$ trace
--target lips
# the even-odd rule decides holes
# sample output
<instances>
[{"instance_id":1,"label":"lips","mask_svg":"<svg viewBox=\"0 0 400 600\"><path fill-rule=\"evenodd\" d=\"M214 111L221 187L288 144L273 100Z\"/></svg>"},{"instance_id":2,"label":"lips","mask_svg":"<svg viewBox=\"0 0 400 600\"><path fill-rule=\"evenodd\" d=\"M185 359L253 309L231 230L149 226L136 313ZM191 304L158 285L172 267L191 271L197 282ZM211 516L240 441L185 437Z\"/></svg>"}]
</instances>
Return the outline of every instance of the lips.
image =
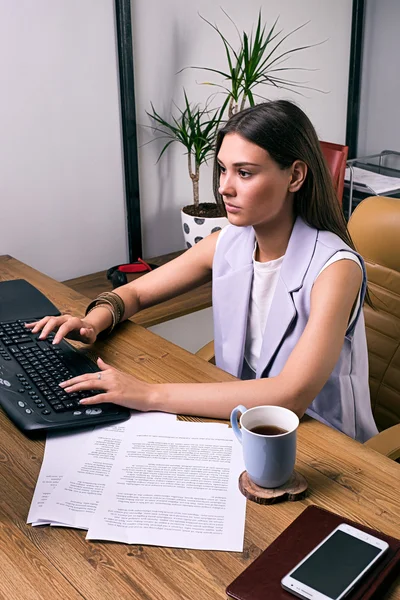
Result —
<instances>
[{"instance_id":1,"label":"lips","mask_svg":"<svg viewBox=\"0 0 400 600\"><path fill-rule=\"evenodd\" d=\"M225 207L227 212L230 213L236 213L240 211L241 210L240 207L230 204L225 202Z\"/></svg>"}]
</instances>

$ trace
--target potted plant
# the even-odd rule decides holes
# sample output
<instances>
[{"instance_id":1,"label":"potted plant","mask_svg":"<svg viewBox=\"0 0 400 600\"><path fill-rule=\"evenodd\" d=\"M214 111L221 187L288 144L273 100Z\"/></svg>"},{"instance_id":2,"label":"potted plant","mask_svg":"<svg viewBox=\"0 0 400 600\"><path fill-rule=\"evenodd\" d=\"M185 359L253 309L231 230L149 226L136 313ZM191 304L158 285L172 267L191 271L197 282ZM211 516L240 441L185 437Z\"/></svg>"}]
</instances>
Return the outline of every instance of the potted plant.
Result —
<instances>
[{"instance_id":1,"label":"potted plant","mask_svg":"<svg viewBox=\"0 0 400 600\"><path fill-rule=\"evenodd\" d=\"M255 33L240 32L227 13L223 12L232 22L236 29L239 39L237 51L223 34L219 28L200 15L203 20L217 33L223 44L227 61L227 69L223 71L208 67L201 67L193 66L189 68L205 70L221 76L224 80L223 84L208 82L202 82L206 85L211 85L220 88L226 96L229 104L228 113L229 118L239 110L243 110L248 102L250 106L255 106L255 98L266 99L254 92L255 87L261 85L267 85L301 94L300 89L315 89L308 86L303 82L293 81L284 77L286 71L307 71L308 69L295 67L281 66L292 55L318 45L314 44L301 46L282 51L281 47L287 39L309 23L304 23L287 34L282 36L282 30L277 30L278 18L268 30L262 22L262 13L260 9Z\"/></svg>"},{"instance_id":2,"label":"potted plant","mask_svg":"<svg viewBox=\"0 0 400 600\"><path fill-rule=\"evenodd\" d=\"M152 112L146 112L155 124L151 128L158 134L155 139L167 139L158 157L158 161L171 144L178 141L186 149L189 176L192 182L193 198L193 204L183 207L181 211L182 225L186 245L188 248L199 241L208 234L220 229L228 223L224 205L221 198L214 202L199 203L199 188L200 168L213 154L216 134L226 107L227 102L219 109L210 109L207 104L204 108L198 104L192 105L189 101L186 93L184 90L184 109L177 108L178 114L168 121L157 112L152 104Z\"/></svg>"},{"instance_id":3,"label":"potted plant","mask_svg":"<svg viewBox=\"0 0 400 600\"><path fill-rule=\"evenodd\" d=\"M227 69L223 71L208 67L188 67L196 69L201 69L223 76L224 83L203 82L220 88L226 97L221 108L210 110L208 106L202 107L198 104L191 105L184 91L184 109L178 109L178 115L169 121L160 116L152 105L152 112L148 114L155 124L152 129L159 134L156 139L166 139L158 160L172 143L179 142L185 147L188 158L188 170L193 186L193 205L185 206L181 212L183 230L187 247L191 247L206 235L224 226L228 223L222 198L217 199L216 203L199 203L199 182L200 168L214 152L214 144L217 131L227 107L229 117L246 107L246 103L255 106L255 98L263 98L254 92L254 87L261 85L269 85L299 93L299 89L312 89L303 83L284 78L285 71L304 71L308 69L281 66L291 55L319 44L299 46L288 50L281 49L283 43L291 36L307 24L307 22L282 36L282 30L277 30L278 18L268 30L262 22L262 14L260 9L255 33L240 33L236 26L239 42L237 51L222 33L219 28L202 17L204 21L216 31L223 44L227 61Z\"/></svg>"}]
</instances>

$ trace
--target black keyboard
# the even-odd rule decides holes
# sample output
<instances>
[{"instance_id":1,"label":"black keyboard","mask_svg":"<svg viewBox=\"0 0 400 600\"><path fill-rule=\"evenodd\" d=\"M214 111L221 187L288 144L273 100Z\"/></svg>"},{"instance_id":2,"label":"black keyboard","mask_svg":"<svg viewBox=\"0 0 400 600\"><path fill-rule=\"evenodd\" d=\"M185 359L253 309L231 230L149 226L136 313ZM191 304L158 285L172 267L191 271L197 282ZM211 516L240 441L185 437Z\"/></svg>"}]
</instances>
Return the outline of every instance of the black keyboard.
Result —
<instances>
[{"instance_id":1,"label":"black keyboard","mask_svg":"<svg viewBox=\"0 0 400 600\"><path fill-rule=\"evenodd\" d=\"M59 344L52 345L54 334L50 334L46 340L39 340L39 334L33 334L24 327L25 319L13 321L0 322L0 405L12 421L22 430L29 433L51 430L66 429L91 426L110 422L127 420L130 414L129 410L111 403L86 406L79 405L79 400L97 393L88 391L69 394L59 387L60 382L84 373L100 371L98 367L84 355L64 340ZM33 322L35 318L29 318L26 322Z\"/></svg>"}]
</instances>

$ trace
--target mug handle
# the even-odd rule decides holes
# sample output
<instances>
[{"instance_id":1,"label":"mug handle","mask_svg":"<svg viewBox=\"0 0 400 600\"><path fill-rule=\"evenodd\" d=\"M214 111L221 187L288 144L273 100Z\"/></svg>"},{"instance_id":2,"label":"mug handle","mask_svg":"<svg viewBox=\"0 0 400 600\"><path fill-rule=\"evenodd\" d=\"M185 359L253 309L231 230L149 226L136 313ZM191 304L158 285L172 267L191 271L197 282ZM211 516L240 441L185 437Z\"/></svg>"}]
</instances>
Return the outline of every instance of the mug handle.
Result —
<instances>
[{"instance_id":1,"label":"mug handle","mask_svg":"<svg viewBox=\"0 0 400 600\"><path fill-rule=\"evenodd\" d=\"M240 427L239 429L238 420L238 413L242 413L242 414L247 411L247 408L242 405L239 405L232 410L230 418L231 425L234 433L239 442L242 443L242 433Z\"/></svg>"}]
</instances>

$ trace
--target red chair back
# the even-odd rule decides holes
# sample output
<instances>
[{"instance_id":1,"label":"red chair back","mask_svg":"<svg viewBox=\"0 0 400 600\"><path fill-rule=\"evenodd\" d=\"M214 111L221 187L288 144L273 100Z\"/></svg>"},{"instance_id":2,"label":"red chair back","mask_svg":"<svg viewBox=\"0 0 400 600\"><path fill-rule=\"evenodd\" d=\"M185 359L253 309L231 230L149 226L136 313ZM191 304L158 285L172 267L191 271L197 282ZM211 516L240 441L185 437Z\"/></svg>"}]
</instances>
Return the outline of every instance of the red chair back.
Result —
<instances>
[{"instance_id":1,"label":"red chair back","mask_svg":"<svg viewBox=\"0 0 400 600\"><path fill-rule=\"evenodd\" d=\"M344 180L346 165L348 154L348 147L346 146L323 141L320 141L320 145L328 167L331 173L336 193L340 204L342 204L344 185Z\"/></svg>"}]
</instances>

